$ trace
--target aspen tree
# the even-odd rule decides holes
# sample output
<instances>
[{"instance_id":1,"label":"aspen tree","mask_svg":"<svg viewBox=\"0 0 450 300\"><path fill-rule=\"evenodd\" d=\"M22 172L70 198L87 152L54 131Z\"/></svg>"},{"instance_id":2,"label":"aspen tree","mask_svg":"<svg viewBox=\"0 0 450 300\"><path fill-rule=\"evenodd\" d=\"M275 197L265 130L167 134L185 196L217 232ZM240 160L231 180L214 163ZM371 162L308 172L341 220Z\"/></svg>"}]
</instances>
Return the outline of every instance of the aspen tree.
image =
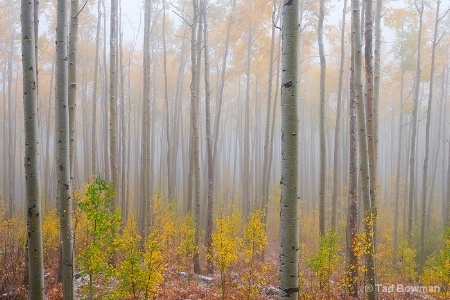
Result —
<instances>
[{"instance_id":1,"label":"aspen tree","mask_svg":"<svg viewBox=\"0 0 450 300\"><path fill-rule=\"evenodd\" d=\"M364 97L363 92L362 69L361 23L360 18L360 9L358 0L352 0L352 35L354 35L354 65L355 87L355 96L357 104L357 114L359 133L359 148L362 190L361 193L364 215L364 228L365 236L368 241L367 252L365 256L366 278L366 285L373 287L366 289L368 300L377 300L376 277L373 228L374 218L371 205L371 194L369 162L368 143L368 135L366 123L366 117Z\"/></svg>"},{"instance_id":2,"label":"aspen tree","mask_svg":"<svg viewBox=\"0 0 450 300\"><path fill-rule=\"evenodd\" d=\"M337 202L338 188L338 173L340 150L339 146L340 142L340 131L342 108L342 94L343 80L344 66L345 54L344 50L345 46L345 20L347 4L347 0L344 0L344 4L342 16L341 30L340 51L340 64L339 71L337 105L337 110L335 128L334 154L333 163L333 185L332 206L331 221L331 225L334 230L336 229Z\"/></svg>"},{"instance_id":3,"label":"aspen tree","mask_svg":"<svg viewBox=\"0 0 450 300\"><path fill-rule=\"evenodd\" d=\"M299 91L298 90L298 63L299 15L299 0L290 0L286 2L283 0L281 36L282 34L282 67L281 90L281 110L282 114L281 143L282 164L281 187L280 237L280 260L279 283L279 298L288 298L297 299L299 290L299 272L298 267L299 255L299 220L298 181L298 168L297 164L298 156L298 124L297 107Z\"/></svg>"},{"instance_id":4,"label":"aspen tree","mask_svg":"<svg viewBox=\"0 0 450 300\"><path fill-rule=\"evenodd\" d=\"M412 117L412 127L410 149L410 179L409 184L408 207L408 218L407 231L408 239L412 239L413 211L413 207L414 203L416 182L415 173L416 148L417 128L417 117L418 111L419 93L420 87L421 65L421 41L422 37L423 17L423 13L424 7L423 0L420 0L420 4L415 2L417 10L419 14L419 23L417 51L417 59L415 80L414 95L414 105Z\"/></svg>"},{"instance_id":5,"label":"aspen tree","mask_svg":"<svg viewBox=\"0 0 450 300\"><path fill-rule=\"evenodd\" d=\"M44 299L44 277L43 254L42 225L40 182L38 144L37 96L36 83L36 62L34 49L36 36L35 35L33 13L35 8L33 1L28 1L22 0L21 5L22 50L23 84L23 93L25 136L25 156L24 160L26 185L27 229L28 234L27 249L29 288L30 299L34 299L39 300Z\"/></svg>"},{"instance_id":6,"label":"aspen tree","mask_svg":"<svg viewBox=\"0 0 450 300\"><path fill-rule=\"evenodd\" d=\"M75 299L74 280L74 262L73 241L72 218L72 207L70 169L69 120L68 93L68 72L67 49L67 1L63 0L58 0L57 5L56 52L56 91L57 113L57 166L58 188L57 199L59 202L60 226L61 252L61 271L63 290L63 299L68 300Z\"/></svg>"},{"instance_id":7,"label":"aspen tree","mask_svg":"<svg viewBox=\"0 0 450 300\"><path fill-rule=\"evenodd\" d=\"M323 34L324 10L324 0L320 0L320 7L318 27L318 41L320 64L320 123L319 127L320 135L320 171L319 203L319 222L320 236L325 237L325 204L326 182L326 142L325 138L326 132L325 123L326 89L325 85L326 81L326 61L324 49Z\"/></svg>"},{"instance_id":8,"label":"aspen tree","mask_svg":"<svg viewBox=\"0 0 450 300\"><path fill-rule=\"evenodd\" d=\"M75 144L75 115L77 87L77 54L78 32L78 24L79 4L79 0L71 0L70 18L69 33L69 50L68 57L69 61L68 68L68 93L69 115L69 129L70 151L70 175L73 180L73 171L74 158Z\"/></svg>"},{"instance_id":9,"label":"aspen tree","mask_svg":"<svg viewBox=\"0 0 450 300\"><path fill-rule=\"evenodd\" d=\"M433 92L434 85L433 84L434 79L435 63L435 57L436 49L438 42L437 36L438 32L439 22L441 19L439 15L441 0L437 1L434 29L434 34L432 42L431 68L430 77L427 112L426 129L425 154L423 166L422 194L421 211L421 223L420 246L420 262L419 266L420 272L418 273L422 274L425 261L425 235L427 207L426 208L427 196L428 166L430 141L430 128L432 108Z\"/></svg>"}]
</instances>

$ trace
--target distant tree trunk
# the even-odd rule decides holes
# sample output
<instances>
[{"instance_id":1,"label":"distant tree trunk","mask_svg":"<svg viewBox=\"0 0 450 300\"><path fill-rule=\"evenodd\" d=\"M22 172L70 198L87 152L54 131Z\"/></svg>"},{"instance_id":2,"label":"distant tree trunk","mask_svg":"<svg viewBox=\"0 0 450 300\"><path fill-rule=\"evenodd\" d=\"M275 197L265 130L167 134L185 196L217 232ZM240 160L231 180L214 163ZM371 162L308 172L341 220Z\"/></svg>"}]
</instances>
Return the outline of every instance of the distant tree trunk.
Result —
<instances>
[{"instance_id":1,"label":"distant tree trunk","mask_svg":"<svg viewBox=\"0 0 450 300\"><path fill-rule=\"evenodd\" d=\"M405 71L401 70L402 74L401 73L400 92L400 116L398 128L398 137L397 160L396 172L395 195L395 199L393 220L394 224L393 243L394 244L393 249L393 256L395 260L397 254L398 238L398 224L399 204L400 176L402 145L403 136L402 135L403 119L403 115L402 111L403 107L403 101L404 79L404 75ZM402 53L401 63L403 63L403 55Z\"/></svg>"},{"instance_id":2,"label":"distant tree trunk","mask_svg":"<svg viewBox=\"0 0 450 300\"><path fill-rule=\"evenodd\" d=\"M44 276L43 253L42 226L41 200L40 189L39 156L38 124L37 115L36 64L35 53L34 49L36 36L34 28L35 22L33 18L33 13L35 9L33 1L28 1L22 0L21 5L22 50L23 83L24 99L25 153L25 171L26 193L27 223L27 252L29 287L29 291L30 299L34 299L39 300L44 299Z\"/></svg>"},{"instance_id":3,"label":"distant tree trunk","mask_svg":"<svg viewBox=\"0 0 450 300\"><path fill-rule=\"evenodd\" d=\"M344 50L345 46L345 20L347 4L347 0L344 0L344 4L342 17L341 32L341 44L340 63L338 84L337 109L335 127L334 155L333 162L333 188L332 203L331 224L332 228L336 230L337 201L338 191L338 174L340 151L340 146L339 148L340 140L340 125L341 121L342 101L342 92L343 80L344 66L345 54Z\"/></svg>"},{"instance_id":4,"label":"distant tree trunk","mask_svg":"<svg viewBox=\"0 0 450 300\"><path fill-rule=\"evenodd\" d=\"M104 70L103 79L103 103L102 107L103 111L103 134L104 138L103 145L103 160L104 168L102 173L104 177L107 181L111 180L110 160L109 151L109 143L110 141L108 137L109 128L108 107L109 102L108 99L108 79L107 56L107 32L108 31L104 30L103 43L103 66ZM103 28L107 28L106 7L105 0L101 0L103 7Z\"/></svg>"},{"instance_id":5,"label":"distant tree trunk","mask_svg":"<svg viewBox=\"0 0 450 300\"><path fill-rule=\"evenodd\" d=\"M247 35L247 46L246 65L245 69L246 75L246 89L245 108L244 112L245 116L244 135L244 146L243 169L243 186L244 190L243 199L243 213L245 218L248 217L251 209L250 200L250 189L251 185L250 176L250 142L249 138L250 118L250 110L249 106L250 100L250 82L251 60L252 59L251 55L252 41L253 37L252 28L252 24L250 20Z\"/></svg>"},{"instance_id":6,"label":"distant tree trunk","mask_svg":"<svg viewBox=\"0 0 450 300\"><path fill-rule=\"evenodd\" d=\"M325 130L326 132L325 123L325 114L326 98L325 100L326 92L325 88L326 72L326 62L324 49L323 36L323 31L324 13L325 7L324 0L320 0L320 8L318 28L318 40L320 63L320 123L319 127L320 131L320 178L319 183L320 181L319 196L320 194L319 203L319 212L320 234L321 238L325 236L325 204L326 182L326 151Z\"/></svg>"},{"instance_id":7,"label":"distant tree trunk","mask_svg":"<svg viewBox=\"0 0 450 300\"><path fill-rule=\"evenodd\" d=\"M427 192L428 170L429 151L430 135L431 114L432 110L433 86L435 63L435 57L436 47L438 42L437 38L439 21L439 12L441 0L438 0L437 3L435 19L434 35L432 43L432 49L431 64L430 77L428 101L427 113L426 130L425 153L423 168L422 192L421 213L421 225L420 248L420 256L419 273L422 274L425 261L425 235L427 207L426 205L427 201Z\"/></svg>"},{"instance_id":8,"label":"distant tree trunk","mask_svg":"<svg viewBox=\"0 0 450 300\"><path fill-rule=\"evenodd\" d=\"M282 160L281 193L280 232L279 298L288 298L297 299L299 290L299 271L298 267L299 255L299 220L298 209L299 205L298 196L298 119L297 106L299 94L298 87L298 39L300 30L298 26L299 22L299 0L293 0L282 6L282 73L281 98L282 120L281 146Z\"/></svg>"},{"instance_id":9,"label":"distant tree trunk","mask_svg":"<svg viewBox=\"0 0 450 300\"><path fill-rule=\"evenodd\" d=\"M373 217L371 203L371 193L370 178L368 144L368 134L366 126L365 105L364 101L362 75L362 60L361 33L360 10L358 0L352 0L352 33L354 36L355 58L354 56L355 92L355 96L357 103L357 107L358 125L360 134L359 147L361 176L362 186L361 195L364 212L364 229L366 237L369 241L368 250L365 256L366 276L366 283L375 288L376 280L375 258L373 233ZM370 290L366 290L367 296L369 300L373 300L377 299L377 288Z\"/></svg>"},{"instance_id":10,"label":"distant tree trunk","mask_svg":"<svg viewBox=\"0 0 450 300\"><path fill-rule=\"evenodd\" d=\"M199 144L198 121L199 84L201 53L201 34L202 28L201 24L202 20L198 4L198 0L193 0L193 21L191 29L191 64L192 72L191 95L191 145L190 149L191 153L190 157L191 173L193 179L190 182L191 186L191 194L193 202L194 214L194 220L196 229L195 238L195 245L199 246L200 226L200 187ZM194 271L197 275L201 272L200 267L199 254L198 250L194 253L193 258Z\"/></svg>"},{"instance_id":11,"label":"distant tree trunk","mask_svg":"<svg viewBox=\"0 0 450 300\"><path fill-rule=\"evenodd\" d=\"M262 184L262 191L261 208L265 209L268 204L268 188L270 184L269 179L269 166L268 168L270 148L269 150L270 133L271 115L272 109L273 79L274 71L273 71L275 47L275 26L272 26L271 33L270 55L269 66L268 82L267 99L266 122L265 130L264 151L263 163ZM275 15L277 8L277 1L275 0L273 6L273 15ZM278 13L277 19L280 17ZM265 224L266 222L266 215L265 218ZM271 144L270 147L274 147ZM273 21L275 22L278 20ZM274 120L271 121L274 122Z\"/></svg>"},{"instance_id":12,"label":"distant tree trunk","mask_svg":"<svg viewBox=\"0 0 450 300\"><path fill-rule=\"evenodd\" d=\"M212 242L213 220L214 201L213 197L214 187L214 173L213 150L213 145L211 127L211 120L210 97L211 92L210 88L209 77L210 70L209 63L208 25L207 16L206 12L207 6L206 0L202 0L202 8L204 24L204 46L205 68L205 102L206 124L207 159L207 169L208 173L207 188L207 213L206 234L205 238L208 256L211 257L212 253ZM213 274L213 262L208 258L207 261L209 274Z\"/></svg>"},{"instance_id":13,"label":"distant tree trunk","mask_svg":"<svg viewBox=\"0 0 450 300\"><path fill-rule=\"evenodd\" d=\"M119 186L118 177L117 152L117 134L118 130L117 121L117 72L116 68L117 54L117 18L118 0L111 0L111 11L110 44L110 117L110 124L109 128L110 134L110 155L111 177L112 181L117 191ZM119 202L115 196L114 204L116 208Z\"/></svg>"},{"instance_id":14,"label":"distant tree trunk","mask_svg":"<svg viewBox=\"0 0 450 300\"><path fill-rule=\"evenodd\" d=\"M51 117L53 98L54 82L55 62L56 53L55 53L52 60L52 64L50 82L50 87L48 101L47 121L46 126L46 141L45 154L44 188L44 197L48 200L52 200L50 203L54 204L54 201L51 196L51 188L52 178L51 169L54 160L54 156L50 156L50 142L52 139L54 143L56 138L50 139Z\"/></svg>"},{"instance_id":15,"label":"distant tree trunk","mask_svg":"<svg viewBox=\"0 0 450 300\"><path fill-rule=\"evenodd\" d=\"M149 189L150 164L150 150L149 146L150 124L150 104L151 99L150 88L151 65L150 58L150 51L149 47L150 43L151 19L151 0L146 0L144 6L144 22L143 69L143 98L142 108L143 112L142 117L141 149L140 170L140 198L136 213L139 214L139 221L140 233L143 237L143 244L145 241L147 236L148 222L150 196Z\"/></svg>"},{"instance_id":16,"label":"distant tree trunk","mask_svg":"<svg viewBox=\"0 0 450 300\"><path fill-rule=\"evenodd\" d=\"M347 269L347 273L349 285L349 291L351 296L358 298L358 258L355 252L355 247L358 230L358 186L357 182L358 168L358 139L357 116L357 107L355 91L355 68L354 59L355 53L354 40L355 36L352 32L351 41L351 67L350 90L349 117L350 121L349 128L350 133L349 146L349 188L348 211L348 219L347 250L348 260Z\"/></svg>"},{"instance_id":17,"label":"distant tree trunk","mask_svg":"<svg viewBox=\"0 0 450 300\"><path fill-rule=\"evenodd\" d=\"M417 61L415 81L414 96L414 105L412 118L411 123L412 121L411 145L410 146L410 171L409 194L408 219L408 223L407 234L411 243L412 234L413 216L413 207L414 203L416 182L415 177L415 170L416 148L417 126L417 120L418 106L420 85L421 63L421 42L422 36L423 14L423 0L421 0L420 7L416 7L418 11L419 15L418 45L417 46Z\"/></svg>"},{"instance_id":18,"label":"distant tree trunk","mask_svg":"<svg viewBox=\"0 0 450 300\"><path fill-rule=\"evenodd\" d=\"M69 114L69 129L70 151L70 174L72 181L74 176L73 169L74 158L75 140L75 111L76 103L77 81L77 54L78 32L78 24L79 2L78 0L71 0L69 39L69 50L68 57L69 61L68 70L68 92Z\"/></svg>"},{"instance_id":19,"label":"distant tree trunk","mask_svg":"<svg viewBox=\"0 0 450 300\"><path fill-rule=\"evenodd\" d=\"M169 102L168 95L167 72L167 64L166 35L165 31L166 21L166 15L165 0L163 0L163 14L162 29L163 51L163 55L164 77L164 93L165 113L166 123L165 121L166 129L166 140L167 174L167 178L168 190L167 188L168 196L168 201L174 201L174 182L172 182L174 169L173 169L171 160L172 156L172 149L171 145L170 132L170 125Z\"/></svg>"},{"instance_id":20,"label":"distant tree trunk","mask_svg":"<svg viewBox=\"0 0 450 300\"><path fill-rule=\"evenodd\" d=\"M101 21L101 1L98 1L97 8L97 21L96 36L95 59L94 75L93 84L93 101L92 124L92 158L91 171L91 175L97 176L97 169L98 165L97 154L97 103L97 88L98 84L97 83L99 64L99 45L100 41Z\"/></svg>"},{"instance_id":21,"label":"distant tree trunk","mask_svg":"<svg viewBox=\"0 0 450 300\"><path fill-rule=\"evenodd\" d=\"M15 211L15 203L14 199L16 195L15 194L15 150L16 140L15 123L16 109L12 94L13 80L13 65L14 49L15 31L11 35L11 41L10 48L8 54L8 75L7 73L8 83L7 93L8 101L8 125L9 129L8 136L8 146L7 150L8 154L8 175L9 177L5 192L9 205L8 214L11 219Z\"/></svg>"},{"instance_id":22,"label":"distant tree trunk","mask_svg":"<svg viewBox=\"0 0 450 300\"><path fill-rule=\"evenodd\" d=\"M57 112L57 122L56 126L57 132L57 152L58 196L60 215L60 234L62 255L61 260L63 292L63 300L75 299L74 280L74 262L72 220L72 206L71 191L70 168L69 117L68 94L68 72L67 49L67 1L63 0L58 0L57 5L56 52L57 50L56 61L56 90Z\"/></svg>"},{"instance_id":23,"label":"distant tree trunk","mask_svg":"<svg viewBox=\"0 0 450 300\"><path fill-rule=\"evenodd\" d=\"M383 0L376 0L375 25L375 38L374 61L374 83L373 106L373 111L374 135L373 139L374 147L374 154L375 158L374 163L374 180L375 184L377 184L376 188L378 188L377 178L378 178L377 164L378 158L378 145L379 119L378 114L379 108L380 88L381 51L381 18L382 4Z\"/></svg>"}]
</instances>

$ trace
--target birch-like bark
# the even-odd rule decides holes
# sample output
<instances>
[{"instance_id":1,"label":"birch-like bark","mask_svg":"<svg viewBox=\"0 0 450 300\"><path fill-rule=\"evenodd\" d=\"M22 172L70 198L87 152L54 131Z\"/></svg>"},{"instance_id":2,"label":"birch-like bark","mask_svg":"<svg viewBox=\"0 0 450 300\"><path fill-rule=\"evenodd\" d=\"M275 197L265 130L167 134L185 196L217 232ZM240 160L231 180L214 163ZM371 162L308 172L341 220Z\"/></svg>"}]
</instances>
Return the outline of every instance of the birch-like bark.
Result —
<instances>
[{"instance_id":1,"label":"birch-like bark","mask_svg":"<svg viewBox=\"0 0 450 300\"><path fill-rule=\"evenodd\" d=\"M79 4L79 0L71 0L70 20L69 31L69 50L68 57L69 61L68 70L68 92L69 114L69 129L70 151L70 175L72 179L74 175L73 170L74 157L75 137L75 116L77 85L77 54L78 32L78 22Z\"/></svg>"},{"instance_id":2,"label":"birch-like bark","mask_svg":"<svg viewBox=\"0 0 450 300\"><path fill-rule=\"evenodd\" d=\"M373 21L372 14L373 0L365 0L365 28L364 33L365 47L364 51L365 67L365 101L366 121L368 145L369 171L370 173L370 186L371 206L373 215L373 233L374 235L373 239L375 243L374 248L376 250L376 229L375 225L377 216L376 197L377 186L376 179L375 143L374 138L375 131L374 126L374 90L373 57Z\"/></svg>"},{"instance_id":3,"label":"birch-like bark","mask_svg":"<svg viewBox=\"0 0 450 300\"><path fill-rule=\"evenodd\" d=\"M358 259L354 245L357 243L358 223L358 186L357 182L358 172L358 154L357 111L357 106L355 94L355 79L354 72L355 68L354 59L355 52L354 41L354 36L352 32L351 41L351 67L350 90L349 117L349 129L350 133L349 146L349 188L348 211L348 218L347 253L348 257L347 272L347 280L349 284L348 290L353 297L357 298L358 294Z\"/></svg>"},{"instance_id":4,"label":"birch-like bark","mask_svg":"<svg viewBox=\"0 0 450 300\"><path fill-rule=\"evenodd\" d=\"M281 134L282 173L281 180L280 242L279 298L288 298L297 299L299 290L299 271L298 267L299 257L299 219L298 210L299 206L298 195L298 168L297 164L298 156L298 119L297 106L299 94L298 87L298 65L299 9L299 0L290 0L286 2L283 0L282 17L282 62L281 95L282 125Z\"/></svg>"},{"instance_id":5,"label":"birch-like bark","mask_svg":"<svg viewBox=\"0 0 450 300\"><path fill-rule=\"evenodd\" d=\"M27 226L27 252L29 287L30 300L39 300L44 299L44 276L43 253L42 226L41 199L40 189L38 125L37 106L36 73L35 44L34 17L34 2L22 0L21 5L22 50L23 84L24 126L25 130L25 155L24 159L26 190Z\"/></svg>"},{"instance_id":6,"label":"birch-like bark","mask_svg":"<svg viewBox=\"0 0 450 300\"><path fill-rule=\"evenodd\" d=\"M377 300L376 277L374 243L373 221L374 216L372 212L371 201L371 194L369 162L368 143L368 134L366 124L365 105L363 91L362 68L361 24L360 19L360 9L358 0L352 0L352 33L354 36L354 55L355 95L357 103L357 113L359 132L359 149L360 159L361 181L362 186L361 193L364 215L364 229L366 237L369 242L367 246L367 254L365 255L366 279L366 284L373 288L366 289L367 298L370 300Z\"/></svg>"},{"instance_id":7,"label":"birch-like bark","mask_svg":"<svg viewBox=\"0 0 450 300\"><path fill-rule=\"evenodd\" d=\"M63 300L75 299L74 280L74 262L73 241L72 218L71 181L70 179L69 118L68 93L68 71L67 48L67 1L63 0L58 0L57 5L56 52L56 91L57 113L57 164L58 190L57 197L59 204L60 226L61 252L61 272L63 288Z\"/></svg>"}]
</instances>

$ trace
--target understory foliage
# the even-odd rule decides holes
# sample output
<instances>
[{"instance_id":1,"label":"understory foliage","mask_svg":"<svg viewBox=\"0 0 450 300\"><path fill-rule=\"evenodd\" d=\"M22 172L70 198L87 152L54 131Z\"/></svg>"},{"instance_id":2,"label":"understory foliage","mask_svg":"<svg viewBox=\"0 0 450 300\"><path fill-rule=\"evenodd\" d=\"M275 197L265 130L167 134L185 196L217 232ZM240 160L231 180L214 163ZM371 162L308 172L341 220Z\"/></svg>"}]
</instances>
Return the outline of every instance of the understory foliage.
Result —
<instances>
[{"instance_id":1,"label":"understory foliage","mask_svg":"<svg viewBox=\"0 0 450 300\"><path fill-rule=\"evenodd\" d=\"M430 294L437 299L450 299L450 232L450 227L447 227L444 234L444 248L437 254L429 257L425 265L424 273L422 277L422 281L426 284L432 286L438 285L441 288L436 291L433 290Z\"/></svg>"},{"instance_id":2,"label":"understory foliage","mask_svg":"<svg viewBox=\"0 0 450 300\"><path fill-rule=\"evenodd\" d=\"M326 236L322 236L320 240L320 244L318 252L311 258L306 261L307 265L311 268L314 274L318 278L320 287L322 289L328 290L330 288L329 281L333 271L339 266L338 253L340 249L337 243L337 234L333 230L327 232Z\"/></svg>"},{"instance_id":3,"label":"understory foliage","mask_svg":"<svg viewBox=\"0 0 450 300\"><path fill-rule=\"evenodd\" d=\"M76 263L75 269L81 276L76 281L78 299L274 299L277 295L277 272L278 240L279 192L271 196L271 208L267 217L271 226L264 226L264 210L255 210L245 218L239 210L229 206L218 207L214 227L211 259L214 263L216 272L210 276L199 276L193 273L192 256L199 250L203 262L207 249L195 245L195 226L191 214L181 217L174 203L169 203L157 192L152 198L152 208L146 237L141 236L136 221L131 215L124 224L120 218L120 211L114 210L113 201L115 193L111 184L101 179L95 179L74 193L74 231ZM379 210L378 234L376 255L379 284L396 283L405 285L421 285L437 287L420 296L441 299L450 299L450 228L443 234L435 234L429 238L432 242L422 276L418 272L418 235L413 234L412 241L400 240L394 253L392 230L393 212ZM352 299L349 295L344 251L345 237L330 231L321 239L317 239L317 214L303 210L301 235L302 243L300 265L300 287L303 299ZM7 207L0 200L0 267L3 271L0 275L0 299L5 295L14 299L27 299L26 274L26 240L25 221L15 216L10 219L6 218ZM44 210L43 229L46 297L50 300L60 299L61 285L57 282L59 246L59 220L56 210ZM356 243L352 246L358 256L357 277L359 296L364 298L364 257L370 242L360 228ZM345 220L339 224L336 232L344 232ZM380 293L380 299L392 299L392 294Z\"/></svg>"}]
</instances>

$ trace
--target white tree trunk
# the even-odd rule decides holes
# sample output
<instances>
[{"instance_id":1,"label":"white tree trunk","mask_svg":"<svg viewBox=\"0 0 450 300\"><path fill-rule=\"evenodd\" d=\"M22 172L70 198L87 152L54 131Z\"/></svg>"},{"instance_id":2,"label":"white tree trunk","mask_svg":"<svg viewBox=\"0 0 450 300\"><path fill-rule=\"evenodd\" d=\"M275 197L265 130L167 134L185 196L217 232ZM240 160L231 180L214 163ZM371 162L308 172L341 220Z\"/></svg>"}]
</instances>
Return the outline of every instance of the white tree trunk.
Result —
<instances>
[{"instance_id":1,"label":"white tree trunk","mask_svg":"<svg viewBox=\"0 0 450 300\"><path fill-rule=\"evenodd\" d=\"M298 168L297 164L298 156L298 121L297 106L299 93L298 88L298 39L300 30L298 26L299 22L299 0L290 0L283 4L282 13L282 64L281 107L282 118L281 143L282 162L281 193L280 232L280 261L279 284L279 297L297 299L299 288L299 272L298 268L299 256L299 219L298 210L299 206L298 195Z\"/></svg>"},{"instance_id":2,"label":"white tree trunk","mask_svg":"<svg viewBox=\"0 0 450 300\"><path fill-rule=\"evenodd\" d=\"M38 135L37 98L36 81L36 64L34 46L35 46L34 15L34 2L23 0L21 8L22 48L22 53L24 108L25 140L25 160L26 197L27 227L28 237L27 246L28 257L29 291L30 299L44 299L44 277L43 254L42 225L40 182L38 144L39 146Z\"/></svg>"}]
</instances>

